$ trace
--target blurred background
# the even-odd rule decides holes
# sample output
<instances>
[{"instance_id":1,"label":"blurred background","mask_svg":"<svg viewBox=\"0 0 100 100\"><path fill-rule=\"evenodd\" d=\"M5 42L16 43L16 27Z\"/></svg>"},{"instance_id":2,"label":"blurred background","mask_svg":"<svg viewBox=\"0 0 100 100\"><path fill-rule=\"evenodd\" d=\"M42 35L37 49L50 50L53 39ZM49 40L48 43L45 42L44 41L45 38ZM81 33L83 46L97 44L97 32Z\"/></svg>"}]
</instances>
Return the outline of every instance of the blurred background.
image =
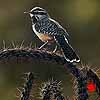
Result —
<instances>
[{"instance_id":1,"label":"blurred background","mask_svg":"<svg viewBox=\"0 0 100 100\"><path fill-rule=\"evenodd\" d=\"M37 44L38 47L41 43L41 41L36 37L32 31L30 18L29 16L24 14L23 11L28 11L33 8L33 7L38 6L45 8L48 12L52 18L53 18L61 24L67 31L70 35L70 42L71 44L82 60L84 64L88 65L93 68L100 68L100 17L100 0L0 0L0 44L1 50L3 45L2 41L5 40L6 44L7 47L11 46L11 42L14 41L16 45L20 45L20 44L23 40L25 41L24 45L27 47L32 40L33 45ZM20 86L22 84L20 75L25 72L32 71L39 74L40 80L40 81L44 81L52 77L53 77L62 81L64 85L64 91L65 95L67 95L71 96L72 94L72 81L69 81L72 77L69 73L65 71L62 67L55 64L41 63L36 63L32 62L32 63L27 62L19 63L7 62L5 63L1 63L0 66L0 100L18 100L15 98L16 92L16 88Z\"/></svg>"}]
</instances>

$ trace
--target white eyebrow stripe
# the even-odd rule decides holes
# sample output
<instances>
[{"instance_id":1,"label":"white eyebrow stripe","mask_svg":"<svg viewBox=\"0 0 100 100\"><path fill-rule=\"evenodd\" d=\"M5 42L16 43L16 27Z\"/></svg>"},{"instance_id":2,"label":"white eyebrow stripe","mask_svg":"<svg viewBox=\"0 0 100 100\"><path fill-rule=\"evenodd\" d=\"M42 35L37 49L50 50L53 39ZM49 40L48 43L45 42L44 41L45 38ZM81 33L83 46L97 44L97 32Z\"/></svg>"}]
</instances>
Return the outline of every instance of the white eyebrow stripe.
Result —
<instances>
[{"instance_id":1,"label":"white eyebrow stripe","mask_svg":"<svg viewBox=\"0 0 100 100\"><path fill-rule=\"evenodd\" d=\"M44 9L39 7L35 7L30 11L34 11L38 10L39 12L39 10L44 11Z\"/></svg>"}]
</instances>

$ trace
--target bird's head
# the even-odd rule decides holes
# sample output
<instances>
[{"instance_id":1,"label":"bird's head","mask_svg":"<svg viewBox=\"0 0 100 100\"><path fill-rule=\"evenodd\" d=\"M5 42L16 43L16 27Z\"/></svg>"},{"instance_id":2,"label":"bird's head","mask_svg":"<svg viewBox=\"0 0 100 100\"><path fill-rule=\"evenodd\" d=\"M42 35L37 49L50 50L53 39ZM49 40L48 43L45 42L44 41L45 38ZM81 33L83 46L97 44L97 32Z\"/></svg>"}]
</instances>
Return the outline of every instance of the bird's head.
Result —
<instances>
[{"instance_id":1,"label":"bird's head","mask_svg":"<svg viewBox=\"0 0 100 100\"><path fill-rule=\"evenodd\" d=\"M49 16L46 10L42 8L38 7L34 7L34 8L27 12L23 12L29 14L31 18L33 21L33 23L39 20L46 18L50 17Z\"/></svg>"}]
</instances>

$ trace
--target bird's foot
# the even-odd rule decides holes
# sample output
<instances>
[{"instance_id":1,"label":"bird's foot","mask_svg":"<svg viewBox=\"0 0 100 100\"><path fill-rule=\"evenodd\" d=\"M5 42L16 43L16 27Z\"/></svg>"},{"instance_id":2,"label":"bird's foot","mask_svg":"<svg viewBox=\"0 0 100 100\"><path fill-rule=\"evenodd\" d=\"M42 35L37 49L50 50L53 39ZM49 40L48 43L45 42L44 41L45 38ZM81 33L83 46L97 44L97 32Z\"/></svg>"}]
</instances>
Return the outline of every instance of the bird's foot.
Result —
<instances>
[{"instance_id":1,"label":"bird's foot","mask_svg":"<svg viewBox=\"0 0 100 100\"><path fill-rule=\"evenodd\" d=\"M57 45L53 51L53 53L56 53L57 49Z\"/></svg>"},{"instance_id":2,"label":"bird's foot","mask_svg":"<svg viewBox=\"0 0 100 100\"><path fill-rule=\"evenodd\" d=\"M48 41L46 42L37 49L41 50L47 43L48 45Z\"/></svg>"}]
</instances>

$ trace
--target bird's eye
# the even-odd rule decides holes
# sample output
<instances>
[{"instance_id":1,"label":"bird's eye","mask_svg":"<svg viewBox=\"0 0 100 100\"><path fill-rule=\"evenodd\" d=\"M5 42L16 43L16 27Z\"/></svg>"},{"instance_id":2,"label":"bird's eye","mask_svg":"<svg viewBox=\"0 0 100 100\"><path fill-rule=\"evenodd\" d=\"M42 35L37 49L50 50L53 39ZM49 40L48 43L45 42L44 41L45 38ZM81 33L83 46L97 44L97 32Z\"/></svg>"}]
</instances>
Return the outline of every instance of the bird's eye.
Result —
<instances>
[{"instance_id":1,"label":"bird's eye","mask_svg":"<svg viewBox=\"0 0 100 100\"><path fill-rule=\"evenodd\" d=\"M35 11L30 13L33 13L31 14L38 15L46 15L48 13L41 11L37 11L39 12Z\"/></svg>"}]
</instances>

